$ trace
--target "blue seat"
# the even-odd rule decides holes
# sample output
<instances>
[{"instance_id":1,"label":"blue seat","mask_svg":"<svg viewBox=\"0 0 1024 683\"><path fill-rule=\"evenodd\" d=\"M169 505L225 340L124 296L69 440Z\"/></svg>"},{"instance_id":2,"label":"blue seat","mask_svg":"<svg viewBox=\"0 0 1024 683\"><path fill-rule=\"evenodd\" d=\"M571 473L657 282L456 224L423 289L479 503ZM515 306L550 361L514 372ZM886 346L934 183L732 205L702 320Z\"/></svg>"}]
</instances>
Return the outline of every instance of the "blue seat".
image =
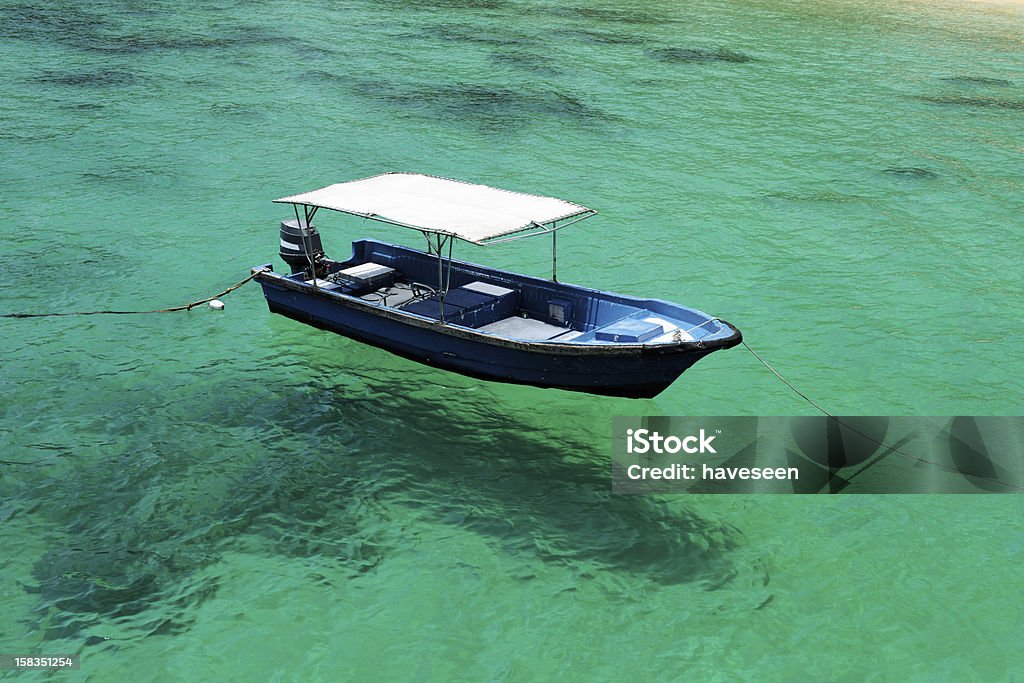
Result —
<instances>
[{"instance_id":1,"label":"blue seat","mask_svg":"<svg viewBox=\"0 0 1024 683\"><path fill-rule=\"evenodd\" d=\"M664 327L658 323L634 319L625 319L598 329L595 334L595 339L606 341L629 343L640 343L664 334Z\"/></svg>"},{"instance_id":2,"label":"blue seat","mask_svg":"<svg viewBox=\"0 0 1024 683\"><path fill-rule=\"evenodd\" d=\"M439 296L435 295L428 298L409 302L400 308L404 311L435 319L439 319L441 314L441 302ZM444 312L446 320L456 321L462 317L465 307L451 303L446 296L444 304Z\"/></svg>"},{"instance_id":3,"label":"blue seat","mask_svg":"<svg viewBox=\"0 0 1024 683\"><path fill-rule=\"evenodd\" d=\"M444 299L443 307L445 320L451 322L475 328L498 320L513 314L518 303L518 291L479 282L475 282L465 286L449 290ZM401 307L404 311L439 320L441 312L441 301L439 295L435 295L411 302Z\"/></svg>"}]
</instances>

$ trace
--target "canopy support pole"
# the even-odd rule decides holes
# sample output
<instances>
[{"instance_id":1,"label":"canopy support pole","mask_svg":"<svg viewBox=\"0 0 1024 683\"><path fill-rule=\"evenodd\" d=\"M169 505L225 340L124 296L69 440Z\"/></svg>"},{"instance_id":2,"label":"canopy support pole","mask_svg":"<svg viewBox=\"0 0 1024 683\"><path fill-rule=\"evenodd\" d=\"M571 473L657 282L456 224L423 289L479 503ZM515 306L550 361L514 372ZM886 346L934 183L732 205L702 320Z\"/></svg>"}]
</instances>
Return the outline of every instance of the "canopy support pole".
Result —
<instances>
[{"instance_id":1,"label":"canopy support pole","mask_svg":"<svg viewBox=\"0 0 1024 683\"><path fill-rule=\"evenodd\" d=\"M450 287L450 283L452 263L452 254L454 241L455 237L448 237L448 244L449 248L448 253L448 268L444 291L447 292Z\"/></svg>"},{"instance_id":2,"label":"canopy support pole","mask_svg":"<svg viewBox=\"0 0 1024 683\"><path fill-rule=\"evenodd\" d=\"M437 294L439 301L439 319L442 324L444 323L444 302L450 284L452 263L452 256L454 237L450 236L442 236L439 232L436 235L436 245L430 245L436 249L438 261L438 279ZM443 247L446 242L448 245L448 263L447 276L445 276L443 268L444 264Z\"/></svg>"},{"instance_id":3,"label":"canopy support pole","mask_svg":"<svg viewBox=\"0 0 1024 683\"><path fill-rule=\"evenodd\" d=\"M299 229L310 270L313 287L317 288L315 268L313 261L312 250L312 243L307 234L310 221L310 215L308 212L309 207L304 205L303 214L306 218L305 229L303 226L302 218L300 217L297 204L293 204L298 229Z\"/></svg>"},{"instance_id":4,"label":"canopy support pole","mask_svg":"<svg viewBox=\"0 0 1024 683\"><path fill-rule=\"evenodd\" d=\"M557 243L557 231L552 231L552 281L557 283L557 259L556 255Z\"/></svg>"},{"instance_id":5,"label":"canopy support pole","mask_svg":"<svg viewBox=\"0 0 1024 683\"><path fill-rule=\"evenodd\" d=\"M317 277L311 234L310 235L313 216L315 215L317 208L304 205L305 225L304 229L300 224L300 230L302 230L304 243L306 247L307 257L310 264L310 271L314 289L318 288Z\"/></svg>"},{"instance_id":6,"label":"canopy support pole","mask_svg":"<svg viewBox=\"0 0 1024 683\"><path fill-rule=\"evenodd\" d=\"M438 264L438 285L437 290L439 298L439 319L442 324L444 323L444 301L446 293L443 288L444 281L443 278L443 253L442 255L443 241L442 236L438 233L436 236L437 246L436 244Z\"/></svg>"}]
</instances>

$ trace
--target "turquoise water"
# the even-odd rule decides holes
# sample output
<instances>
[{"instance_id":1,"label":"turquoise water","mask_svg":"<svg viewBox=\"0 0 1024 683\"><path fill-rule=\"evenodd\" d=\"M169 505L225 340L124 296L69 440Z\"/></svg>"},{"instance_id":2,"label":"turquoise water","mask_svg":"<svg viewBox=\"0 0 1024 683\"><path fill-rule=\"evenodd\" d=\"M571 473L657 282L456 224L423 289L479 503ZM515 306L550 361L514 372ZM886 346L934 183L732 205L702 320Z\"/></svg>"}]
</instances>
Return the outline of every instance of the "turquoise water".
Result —
<instances>
[{"instance_id":1,"label":"turquoise water","mask_svg":"<svg viewBox=\"0 0 1024 683\"><path fill-rule=\"evenodd\" d=\"M560 238L560 279L683 302L724 317L799 387L838 414L1018 415L1024 390L1020 258L1024 185L1024 12L985 4L849 2L546 3L533 0L390 1L381 3L224 2L186 10L177 3L2 4L1 205L6 223L1 312L152 308L182 304L217 292L277 255L276 197L388 169L433 173L576 200L602 213ZM1022 676L1024 530L1020 496L613 497L607 472L611 415L787 415L811 411L741 348L712 355L654 401L631 401L483 383L427 368L269 314L254 284L226 298L226 312L3 321L1 459L35 464L0 466L0 652L81 653L83 669L67 677L94 680L596 680L624 677L688 680L1012 681ZM541 275L548 271L549 243L527 241L486 249L460 245L455 256ZM355 220L320 218L328 254L344 255L348 239L370 236L419 246L420 237Z\"/></svg>"}]
</instances>

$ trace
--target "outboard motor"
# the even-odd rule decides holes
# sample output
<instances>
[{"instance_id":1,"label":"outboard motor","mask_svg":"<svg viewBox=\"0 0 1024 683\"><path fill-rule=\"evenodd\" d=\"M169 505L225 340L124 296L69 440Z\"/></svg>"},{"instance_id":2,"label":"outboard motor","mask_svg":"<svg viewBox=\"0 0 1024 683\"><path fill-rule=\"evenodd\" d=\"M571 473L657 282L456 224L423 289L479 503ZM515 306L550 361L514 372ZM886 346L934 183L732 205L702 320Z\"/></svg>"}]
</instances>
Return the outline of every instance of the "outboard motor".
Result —
<instances>
[{"instance_id":1,"label":"outboard motor","mask_svg":"<svg viewBox=\"0 0 1024 683\"><path fill-rule=\"evenodd\" d=\"M314 225L308 225L295 219L281 221L280 234L280 247L279 254L282 260L290 266L292 274L309 270L310 260L316 265L324 256L321 239Z\"/></svg>"}]
</instances>

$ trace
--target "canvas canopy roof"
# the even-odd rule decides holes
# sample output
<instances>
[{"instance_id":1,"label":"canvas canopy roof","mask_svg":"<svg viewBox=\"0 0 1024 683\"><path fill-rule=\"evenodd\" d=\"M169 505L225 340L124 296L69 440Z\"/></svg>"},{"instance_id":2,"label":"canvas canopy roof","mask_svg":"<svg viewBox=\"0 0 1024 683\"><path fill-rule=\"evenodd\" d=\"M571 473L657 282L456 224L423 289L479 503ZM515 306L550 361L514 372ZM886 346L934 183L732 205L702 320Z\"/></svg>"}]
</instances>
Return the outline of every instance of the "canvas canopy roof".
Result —
<instances>
[{"instance_id":1,"label":"canvas canopy roof","mask_svg":"<svg viewBox=\"0 0 1024 683\"><path fill-rule=\"evenodd\" d=\"M387 173L380 175L331 185L320 189L275 200L276 203L286 203L333 210L432 233L453 236L466 241L481 244L509 235L526 231L548 232L559 227L555 222L570 218L580 220L596 213L591 209L559 199L515 192L428 175L404 173Z\"/></svg>"}]
</instances>

